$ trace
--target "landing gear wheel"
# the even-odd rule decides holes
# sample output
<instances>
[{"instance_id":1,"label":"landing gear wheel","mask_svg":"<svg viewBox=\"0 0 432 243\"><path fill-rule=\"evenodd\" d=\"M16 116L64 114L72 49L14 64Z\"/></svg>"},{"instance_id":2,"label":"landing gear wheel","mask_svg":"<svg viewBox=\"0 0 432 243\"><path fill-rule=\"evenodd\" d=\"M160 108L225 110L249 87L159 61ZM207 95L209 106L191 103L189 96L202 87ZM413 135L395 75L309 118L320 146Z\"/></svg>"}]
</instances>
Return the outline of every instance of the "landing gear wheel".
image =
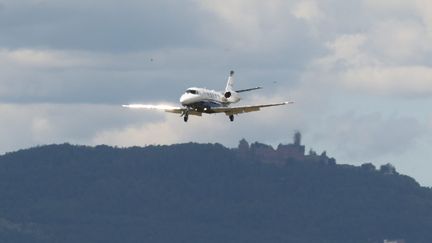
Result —
<instances>
[{"instance_id":1,"label":"landing gear wheel","mask_svg":"<svg viewBox=\"0 0 432 243\"><path fill-rule=\"evenodd\" d=\"M234 115L230 115L229 118L232 123L234 120Z\"/></svg>"},{"instance_id":2,"label":"landing gear wheel","mask_svg":"<svg viewBox=\"0 0 432 243\"><path fill-rule=\"evenodd\" d=\"M185 115L183 118L185 123L186 122L188 121L188 115Z\"/></svg>"}]
</instances>

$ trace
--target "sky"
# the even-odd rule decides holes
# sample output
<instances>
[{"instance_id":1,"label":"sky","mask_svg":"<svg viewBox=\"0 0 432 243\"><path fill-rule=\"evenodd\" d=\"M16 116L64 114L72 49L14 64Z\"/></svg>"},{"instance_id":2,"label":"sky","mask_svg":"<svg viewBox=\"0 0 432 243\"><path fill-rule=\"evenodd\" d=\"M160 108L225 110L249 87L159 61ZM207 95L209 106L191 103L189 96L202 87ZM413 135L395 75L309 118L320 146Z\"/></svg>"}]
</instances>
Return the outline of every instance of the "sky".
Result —
<instances>
[{"instance_id":1,"label":"sky","mask_svg":"<svg viewBox=\"0 0 432 243\"><path fill-rule=\"evenodd\" d=\"M291 142L294 131L303 133L303 143L318 152L325 151L340 163L359 165L370 162L378 166L388 163L394 164L399 172L413 177L423 186L432 186L432 151L429 147L432 143L432 2L428 0L219 0L126 0L122 1L106 0L0 0L0 154L39 145L64 142L91 145L139 146L188 142L219 143L235 148L242 137L251 142L258 141L274 145ZM176 114L123 109L120 105L131 103L169 104L178 105L179 97L187 87L195 86L223 90L230 70L236 70L236 87L240 89L261 86L265 89L245 94L240 105L295 100L295 105L277 107L238 116L233 124L222 114L190 118L187 124Z\"/></svg>"}]
</instances>

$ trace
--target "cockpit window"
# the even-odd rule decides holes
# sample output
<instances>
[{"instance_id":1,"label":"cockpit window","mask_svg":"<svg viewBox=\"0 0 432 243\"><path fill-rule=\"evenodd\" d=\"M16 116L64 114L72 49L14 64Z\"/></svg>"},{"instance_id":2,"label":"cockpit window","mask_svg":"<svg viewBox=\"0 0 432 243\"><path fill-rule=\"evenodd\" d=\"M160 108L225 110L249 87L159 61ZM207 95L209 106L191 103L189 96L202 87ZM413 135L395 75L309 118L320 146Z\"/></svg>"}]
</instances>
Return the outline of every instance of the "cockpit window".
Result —
<instances>
[{"instance_id":1,"label":"cockpit window","mask_svg":"<svg viewBox=\"0 0 432 243\"><path fill-rule=\"evenodd\" d=\"M199 93L196 91L198 90L193 90L189 89L191 90L186 90L186 93L195 94Z\"/></svg>"}]
</instances>

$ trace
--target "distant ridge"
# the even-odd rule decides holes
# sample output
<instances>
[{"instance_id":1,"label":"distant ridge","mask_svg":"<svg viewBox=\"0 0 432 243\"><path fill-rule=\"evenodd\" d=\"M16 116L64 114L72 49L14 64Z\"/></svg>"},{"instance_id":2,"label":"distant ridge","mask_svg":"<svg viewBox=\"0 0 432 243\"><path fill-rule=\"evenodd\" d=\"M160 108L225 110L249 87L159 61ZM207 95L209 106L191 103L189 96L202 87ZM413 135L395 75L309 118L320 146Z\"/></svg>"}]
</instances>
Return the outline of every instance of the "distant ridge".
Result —
<instances>
[{"instance_id":1,"label":"distant ridge","mask_svg":"<svg viewBox=\"0 0 432 243\"><path fill-rule=\"evenodd\" d=\"M0 157L0 242L71 242L243 242L286 242L307 243L314 242L349 243L382 242L386 239L402 239L406 242L431 243L432 236L432 190L421 186L412 178L399 174L393 166L387 165L377 169L371 163L358 166L339 165L324 152L320 154L312 151L305 155L305 147L301 143L301 134L296 134L293 144L280 145L275 149L265 144L240 141L238 148L230 149L218 144L198 144L194 143L160 146L117 148L102 145L93 147L66 144L42 146L6 154Z\"/></svg>"}]
</instances>

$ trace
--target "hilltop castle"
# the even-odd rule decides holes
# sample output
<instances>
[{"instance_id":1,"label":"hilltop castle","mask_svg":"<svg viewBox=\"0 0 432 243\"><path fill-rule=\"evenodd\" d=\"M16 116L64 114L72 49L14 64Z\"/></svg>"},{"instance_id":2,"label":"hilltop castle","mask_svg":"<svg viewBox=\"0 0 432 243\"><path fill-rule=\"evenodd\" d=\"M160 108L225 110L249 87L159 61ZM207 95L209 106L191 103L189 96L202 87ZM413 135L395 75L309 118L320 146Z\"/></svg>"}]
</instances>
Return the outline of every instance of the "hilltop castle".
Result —
<instances>
[{"instance_id":1,"label":"hilltop castle","mask_svg":"<svg viewBox=\"0 0 432 243\"><path fill-rule=\"evenodd\" d=\"M237 149L239 156L244 157L252 156L258 159L267 163L285 164L289 161L306 162L315 162L327 164L336 164L335 158L330 158L327 156L325 151L320 155L319 155L311 149L307 155L305 153L305 146L301 144L301 133L297 131L294 135L293 142L292 144L279 144L276 151L272 146L256 142L249 145L249 143L244 139L241 140Z\"/></svg>"}]
</instances>

